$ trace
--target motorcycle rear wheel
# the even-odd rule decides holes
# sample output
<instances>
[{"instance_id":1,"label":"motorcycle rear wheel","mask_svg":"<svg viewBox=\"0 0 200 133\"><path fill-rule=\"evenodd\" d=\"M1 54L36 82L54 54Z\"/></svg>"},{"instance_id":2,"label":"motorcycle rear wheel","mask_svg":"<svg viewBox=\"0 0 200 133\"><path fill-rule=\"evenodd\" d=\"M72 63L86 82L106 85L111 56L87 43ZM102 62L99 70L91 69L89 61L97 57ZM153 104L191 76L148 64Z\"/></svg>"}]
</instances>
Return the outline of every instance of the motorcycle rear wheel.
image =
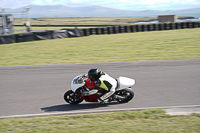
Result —
<instances>
[{"instance_id":1,"label":"motorcycle rear wheel","mask_svg":"<svg viewBox=\"0 0 200 133\"><path fill-rule=\"evenodd\" d=\"M130 99L131 101L134 96L134 93L132 89L130 88L126 88L126 89L119 91L115 92L116 95L119 95L126 98L124 99L114 99L120 103L125 103L130 101Z\"/></svg>"},{"instance_id":2,"label":"motorcycle rear wheel","mask_svg":"<svg viewBox=\"0 0 200 133\"><path fill-rule=\"evenodd\" d=\"M78 104L82 102L84 100L75 93L71 90L70 90L68 91L64 94L64 99L67 103L72 104Z\"/></svg>"}]
</instances>

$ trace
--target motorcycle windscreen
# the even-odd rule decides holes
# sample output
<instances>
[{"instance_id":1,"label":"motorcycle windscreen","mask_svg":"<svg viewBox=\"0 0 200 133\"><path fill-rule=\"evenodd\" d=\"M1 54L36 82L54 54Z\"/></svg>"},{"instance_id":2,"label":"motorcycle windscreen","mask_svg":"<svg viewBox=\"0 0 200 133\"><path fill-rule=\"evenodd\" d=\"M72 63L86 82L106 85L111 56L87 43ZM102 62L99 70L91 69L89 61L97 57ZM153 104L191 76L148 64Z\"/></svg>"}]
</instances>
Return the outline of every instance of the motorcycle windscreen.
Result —
<instances>
[{"instance_id":1,"label":"motorcycle windscreen","mask_svg":"<svg viewBox=\"0 0 200 133\"><path fill-rule=\"evenodd\" d=\"M127 88L133 86L135 84L135 80L130 78L124 77L120 77L117 79L118 83L118 88L115 90L119 90Z\"/></svg>"}]
</instances>

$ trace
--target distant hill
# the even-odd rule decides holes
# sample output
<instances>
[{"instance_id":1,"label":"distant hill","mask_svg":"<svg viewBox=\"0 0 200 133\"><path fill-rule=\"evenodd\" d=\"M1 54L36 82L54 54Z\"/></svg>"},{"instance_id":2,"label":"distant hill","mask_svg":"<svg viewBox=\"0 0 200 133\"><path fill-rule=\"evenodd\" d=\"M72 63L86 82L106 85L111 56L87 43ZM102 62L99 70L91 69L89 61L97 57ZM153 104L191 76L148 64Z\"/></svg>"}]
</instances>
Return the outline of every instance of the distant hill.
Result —
<instances>
[{"instance_id":1,"label":"distant hill","mask_svg":"<svg viewBox=\"0 0 200 133\"><path fill-rule=\"evenodd\" d=\"M200 8L196 8L180 10L150 10L138 11L122 10L110 8L99 6L78 7L69 7L62 5L48 5L44 6L34 5L28 5L30 6L26 6L26 7L30 7L30 16L31 18L46 17L155 17L159 15L171 15L175 14L179 16L185 16L200 17ZM21 12L25 7L22 8L14 9L6 9L6 11L13 12ZM17 17L21 17L20 13L19 15L15 14L14 16Z\"/></svg>"}]
</instances>

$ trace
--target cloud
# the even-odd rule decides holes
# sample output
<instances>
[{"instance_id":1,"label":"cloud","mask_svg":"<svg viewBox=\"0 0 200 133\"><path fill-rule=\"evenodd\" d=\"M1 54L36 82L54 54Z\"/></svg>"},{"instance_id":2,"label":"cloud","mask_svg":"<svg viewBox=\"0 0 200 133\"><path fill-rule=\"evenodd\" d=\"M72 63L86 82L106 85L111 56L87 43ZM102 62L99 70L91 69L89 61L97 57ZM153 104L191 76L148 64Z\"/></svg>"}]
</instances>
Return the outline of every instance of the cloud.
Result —
<instances>
[{"instance_id":1,"label":"cloud","mask_svg":"<svg viewBox=\"0 0 200 133\"><path fill-rule=\"evenodd\" d=\"M30 5L32 0L28 1L29 0L0 0L0 7L3 8L18 8L24 6Z\"/></svg>"},{"instance_id":2,"label":"cloud","mask_svg":"<svg viewBox=\"0 0 200 133\"><path fill-rule=\"evenodd\" d=\"M17 8L29 5L64 5L73 7L80 6L85 6L98 5L107 7L112 8L122 9L127 10L144 10L151 9L158 10L177 9L187 8L200 7L200 0L0 0L0 7L4 7L2 8L8 7L13 8Z\"/></svg>"}]
</instances>

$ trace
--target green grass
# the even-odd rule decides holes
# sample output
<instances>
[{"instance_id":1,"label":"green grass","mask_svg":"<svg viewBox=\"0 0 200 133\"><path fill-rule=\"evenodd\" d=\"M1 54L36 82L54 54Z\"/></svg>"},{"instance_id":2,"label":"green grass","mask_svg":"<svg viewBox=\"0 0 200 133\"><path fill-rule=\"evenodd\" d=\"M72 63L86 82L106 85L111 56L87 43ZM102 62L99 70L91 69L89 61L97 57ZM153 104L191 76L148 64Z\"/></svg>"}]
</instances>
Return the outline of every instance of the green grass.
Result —
<instances>
[{"instance_id":1,"label":"green grass","mask_svg":"<svg viewBox=\"0 0 200 133\"><path fill-rule=\"evenodd\" d=\"M66 28L70 28L68 27L31 27L31 30L58 30ZM23 30L23 27L21 26L14 26L14 30ZM73 28L75 27L70 27Z\"/></svg>"},{"instance_id":2,"label":"green grass","mask_svg":"<svg viewBox=\"0 0 200 133\"><path fill-rule=\"evenodd\" d=\"M142 132L153 133L200 133L200 114L194 114L186 116L172 116L166 115L164 110L155 109L151 110L135 111L115 112L113 113L95 114L90 114L67 116L51 116L45 117L23 118L18 118L0 119L0 133L30 133L34 132L39 133L56 133L54 132L63 133L67 133L65 132L74 133L84 132L91 133L98 133L102 132L109 133L140 133Z\"/></svg>"},{"instance_id":3,"label":"green grass","mask_svg":"<svg viewBox=\"0 0 200 133\"><path fill-rule=\"evenodd\" d=\"M31 20L30 20L32 25L130 25L134 23L135 21L144 20L157 19L157 17L75 17L73 18L31 18ZM22 20L19 18L15 18L14 23L15 25L20 24L20 25L22 24Z\"/></svg>"},{"instance_id":4,"label":"green grass","mask_svg":"<svg viewBox=\"0 0 200 133\"><path fill-rule=\"evenodd\" d=\"M121 34L101 35L95 35L83 37L48 40L8 44L0 45L0 66L21 65L28 65L51 64L81 63L96 62L115 62L128 61L151 60L158 60L181 59L189 59L200 58L200 28L194 29L185 29L177 30L157 31L148 32L126 33Z\"/></svg>"}]
</instances>

